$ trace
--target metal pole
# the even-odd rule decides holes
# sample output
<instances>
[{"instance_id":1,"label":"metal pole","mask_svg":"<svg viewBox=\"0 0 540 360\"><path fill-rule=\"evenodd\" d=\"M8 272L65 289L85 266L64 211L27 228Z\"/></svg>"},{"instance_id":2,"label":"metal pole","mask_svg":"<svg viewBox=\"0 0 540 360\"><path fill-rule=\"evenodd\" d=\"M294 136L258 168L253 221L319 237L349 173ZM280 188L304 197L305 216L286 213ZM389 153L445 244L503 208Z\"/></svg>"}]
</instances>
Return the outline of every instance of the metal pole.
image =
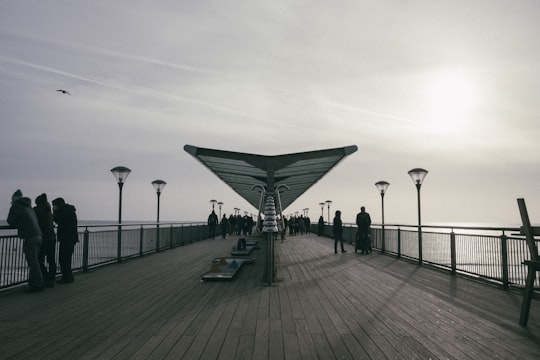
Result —
<instances>
[{"instance_id":1,"label":"metal pole","mask_svg":"<svg viewBox=\"0 0 540 360\"><path fill-rule=\"evenodd\" d=\"M422 265L422 235L421 216L421 207L420 194L420 190L421 184L417 183L416 185L417 189L418 207L418 265Z\"/></svg>"},{"instance_id":2,"label":"metal pole","mask_svg":"<svg viewBox=\"0 0 540 360\"><path fill-rule=\"evenodd\" d=\"M119 207L118 224L118 228L117 249L117 262L121 262L122 258L121 253L122 233L122 225L121 227L122 219L122 196L123 182L118 182L119 188Z\"/></svg>"},{"instance_id":3,"label":"metal pole","mask_svg":"<svg viewBox=\"0 0 540 360\"><path fill-rule=\"evenodd\" d=\"M385 231L384 212L384 192L381 192L382 211L382 238L381 253L385 254Z\"/></svg>"},{"instance_id":4,"label":"metal pole","mask_svg":"<svg viewBox=\"0 0 540 360\"><path fill-rule=\"evenodd\" d=\"M160 250L160 229L159 225L160 217L160 198L161 192L159 191L157 191L157 216L156 235L156 251L159 252Z\"/></svg>"}]
</instances>

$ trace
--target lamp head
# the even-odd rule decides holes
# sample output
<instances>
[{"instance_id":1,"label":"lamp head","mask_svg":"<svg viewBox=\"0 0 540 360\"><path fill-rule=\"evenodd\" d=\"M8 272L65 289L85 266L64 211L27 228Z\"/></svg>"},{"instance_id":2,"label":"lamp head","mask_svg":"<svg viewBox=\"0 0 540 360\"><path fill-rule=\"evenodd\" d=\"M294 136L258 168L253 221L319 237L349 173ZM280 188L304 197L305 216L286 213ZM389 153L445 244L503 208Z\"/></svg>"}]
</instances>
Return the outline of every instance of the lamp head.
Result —
<instances>
[{"instance_id":1,"label":"lamp head","mask_svg":"<svg viewBox=\"0 0 540 360\"><path fill-rule=\"evenodd\" d=\"M420 186L428 172L427 170L420 168L414 168L408 172L415 185Z\"/></svg>"},{"instance_id":2,"label":"lamp head","mask_svg":"<svg viewBox=\"0 0 540 360\"><path fill-rule=\"evenodd\" d=\"M131 171L129 168L121 166L114 167L116 168L111 169L111 171L113 175L116 179L118 184L123 184L127 178Z\"/></svg>"},{"instance_id":3,"label":"lamp head","mask_svg":"<svg viewBox=\"0 0 540 360\"><path fill-rule=\"evenodd\" d=\"M161 193L162 189L165 187L166 183L165 181L161 180L154 180L152 183L155 189L158 194Z\"/></svg>"},{"instance_id":4,"label":"lamp head","mask_svg":"<svg viewBox=\"0 0 540 360\"><path fill-rule=\"evenodd\" d=\"M376 186L378 191L379 191L381 195L384 195L387 189L390 184L388 182L384 181L379 181L374 185Z\"/></svg>"}]
</instances>

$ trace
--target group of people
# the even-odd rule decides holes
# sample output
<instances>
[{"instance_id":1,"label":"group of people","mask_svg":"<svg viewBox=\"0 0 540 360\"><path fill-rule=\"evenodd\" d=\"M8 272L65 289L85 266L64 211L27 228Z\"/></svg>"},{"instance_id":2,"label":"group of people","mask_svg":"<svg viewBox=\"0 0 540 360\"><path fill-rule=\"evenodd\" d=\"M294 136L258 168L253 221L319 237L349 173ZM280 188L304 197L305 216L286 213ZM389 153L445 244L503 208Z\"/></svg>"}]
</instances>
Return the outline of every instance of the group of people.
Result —
<instances>
[{"instance_id":1,"label":"group of people","mask_svg":"<svg viewBox=\"0 0 540 360\"><path fill-rule=\"evenodd\" d=\"M232 214L227 218L226 214L223 214L222 219L218 222L218 217L214 210L212 210L207 219L207 223L209 230L209 238L214 239L217 231L217 227L220 227L222 239L225 239L227 234L231 235L235 234L238 235L251 236L255 223L252 217L246 214L243 218L241 215L234 215Z\"/></svg>"},{"instance_id":2,"label":"group of people","mask_svg":"<svg viewBox=\"0 0 540 360\"><path fill-rule=\"evenodd\" d=\"M70 283L74 281L71 264L74 247L78 241L77 218L75 206L66 203L63 198L57 198L52 201L52 208L44 192L35 199L35 208L32 207L30 198L23 196L21 190L17 190L12 196L10 209L7 220L9 225L17 228L19 237L23 240L23 250L29 271L27 292L40 292L47 287L53 287L55 283ZM56 261L56 243L58 239L59 245L59 253L58 260L62 275L60 279L56 281L57 266ZM57 223L57 232L55 235L54 223Z\"/></svg>"},{"instance_id":3,"label":"group of people","mask_svg":"<svg viewBox=\"0 0 540 360\"><path fill-rule=\"evenodd\" d=\"M357 230L355 252L357 248L360 249L362 254L366 254L371 253L371 244L370 231L371 219L369 213L366 212L364 206L362 206L360 211L356 217ZM334 217L333 222L334 248L335 255L337 253L338 247L338 243L340 243L342 253L346 252L343 245L343 225L341 217L341 211L337 210Z\"/></svg>"}]
</instances>

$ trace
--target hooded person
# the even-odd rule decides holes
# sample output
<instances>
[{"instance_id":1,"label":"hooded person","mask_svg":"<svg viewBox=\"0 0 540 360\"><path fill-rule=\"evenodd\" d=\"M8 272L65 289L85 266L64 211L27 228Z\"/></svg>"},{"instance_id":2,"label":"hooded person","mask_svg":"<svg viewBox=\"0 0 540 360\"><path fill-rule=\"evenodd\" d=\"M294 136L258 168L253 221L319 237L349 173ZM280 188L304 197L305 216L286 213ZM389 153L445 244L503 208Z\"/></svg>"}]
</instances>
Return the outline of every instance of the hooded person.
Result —
<instances>
[{"instance_id":1,"label":"hooded person","mask_svg":"<svg viewBox=\"0 0 540 360\"><path fill-rule=\"evenodd\" d=\"M57 198L52 201L53 209L53 220L58 225L57 232L57 237L59 244L59 260L62 276L58 283L70 283L74 280L71 267L73 253L75 244L78 242L78 235L76 210L74 206L66 203L63 198Z\"/></svg>"},{"instance_id":2,"label":"hooded person","mask_svg":"<svg viewBox=\"0 0 540 360\"><path fill-rule=\"evenodd\" d=\"M39 263L38 257L42 239L42 235L36 215L31 206L31 201L28 197L24 197L21 190L17 190L12 196L12 201L7 220L9 225L17 228L19 237L23 239L23 249L28 266L29 271L28 284L27 292L38 292L42 291L44 286L42 273Z\"/></svg>"},{"instance_id":3,"label":"hooded person","mask_svg":"<svg viewBox=\"0 0 540 360\"><path fill-rule=\"evenodd\" d=\"M40 249L38 258L44 281L45 287L53 287L57 269L55 258L56 236L54 228L52 209L45 193L43 193L35 199L36 206L34 208L42 234L42 243ZM45 266L45 260L47 261L48 267Z\"/></svg>"}]
</instances>

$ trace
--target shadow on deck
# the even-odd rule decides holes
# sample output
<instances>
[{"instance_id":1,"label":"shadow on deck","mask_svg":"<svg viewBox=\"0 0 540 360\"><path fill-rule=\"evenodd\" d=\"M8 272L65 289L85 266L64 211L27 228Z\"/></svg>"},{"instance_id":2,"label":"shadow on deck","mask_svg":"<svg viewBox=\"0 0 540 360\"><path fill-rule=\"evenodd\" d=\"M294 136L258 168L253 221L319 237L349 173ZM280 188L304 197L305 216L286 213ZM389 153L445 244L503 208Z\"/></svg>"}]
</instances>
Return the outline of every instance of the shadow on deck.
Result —
<instances>
[{"instance_id":1,"label":"shadow on deck","mask_svg":"<svg viewBox=\"0 0 540 360\"><path fill-rule=\"evenodd\" d=\"M265 287L262 283L262 249L254 252L255 264L244 265L233 281L201 282L201 275L209 269L212 258L229 255L236 238L208 240L79 274L74 283L53 288L37 294L25 294L21 288L0 292L0 352L2 359L273 359L480 359L535 359L540 351L540 301L533 301L528 328L518 326L521 294L426 268L376 253L369 255L354 254L352 246L346 244L348 253L333 255L333 240L312 235L289 237L275 245L279 258L277 286Z\"/></svg>"}]
</instances>

